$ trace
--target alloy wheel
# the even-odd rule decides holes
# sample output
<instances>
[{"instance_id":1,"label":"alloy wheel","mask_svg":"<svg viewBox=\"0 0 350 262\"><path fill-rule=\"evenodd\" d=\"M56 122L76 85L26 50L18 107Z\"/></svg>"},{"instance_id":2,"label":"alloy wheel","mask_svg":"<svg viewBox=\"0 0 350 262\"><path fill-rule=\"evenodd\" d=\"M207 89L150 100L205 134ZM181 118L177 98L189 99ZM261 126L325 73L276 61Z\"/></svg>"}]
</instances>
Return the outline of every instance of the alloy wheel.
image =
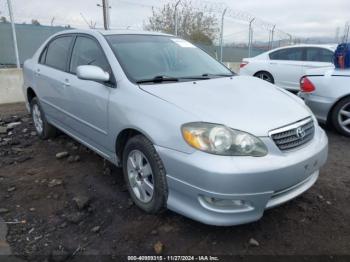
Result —
<instances>
[{"instance_id":1,"label":"alloy wheel","mask_svg":"<svg viewBox=\"0 0 350 262\"><path fill-rule=\"evenodd\" d=\"M338 122L341 127L347 132L350 134L350 103L348 103L344 105L343 106L339 111L338 118Z\"/></svg>"},{"instance_id":2,"label":"alloy wheel","mask_svg":"<svg viewBox=\"0 0 350 262\"><path fill-rule=\"evenodd\" d=\"M272 83L273 81L270 75L264 73L260 73L256 76L261 79L269 82Z\"/></svg>"},{"instance_id":3,"label":"alloy wheel","mask_svg":"<svg viewBox=\"0 0 350 262\"><path fill-rule=\"evenodd\" d=\"M36 104L34 104L32 108L32 114L34 125L38 134L41 134L43 131L43 122L41 112L39 106Z\"/></svg>"},{"instance_id":4,"label":"alloy wheel","mask_svg":"<svg viewBox=\"0 0 350 262\"><path fill-rule=\"evenodd\" d=\"M152 199L154 192L154 179L152 169L150 163L146 157L140 150L134 150L129 153L127 161L127 171L129 182L134 194L138 200L144 203L149 203Z\"/></svg>"}]
</instances>

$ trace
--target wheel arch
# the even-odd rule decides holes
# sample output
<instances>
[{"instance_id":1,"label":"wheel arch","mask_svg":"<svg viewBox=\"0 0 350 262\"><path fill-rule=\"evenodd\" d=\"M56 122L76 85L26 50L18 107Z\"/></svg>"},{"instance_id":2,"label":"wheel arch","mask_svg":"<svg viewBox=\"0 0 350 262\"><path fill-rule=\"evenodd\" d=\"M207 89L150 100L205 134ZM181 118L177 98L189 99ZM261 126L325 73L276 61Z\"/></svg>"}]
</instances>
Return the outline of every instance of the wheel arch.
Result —
<instances>
[{"instance_id":1,"label":"wheel arch","mask_svg":"<svg viewBox=\"0 0 350 262\"><path fill-rule=\"evenodd\" d=\"M133 137L137 135L142 135L151 141L152 144L154 144L153 140L151 139L149 135L148 135L144 132L134 127L127 127L129 128L124 128L117 136L115 144L116 155L119 161L120 165L122 165L123 158L122 160L123 151L125 147L128 140Z\"/></svg>"},{"instance_id":2,"label":"wheel arch","mask_svg":"<svg viewBox=\"0 0 350 262\"><path fill-rule=\"evenodd\" d=\"M28 87L26 90L26 94L28 103L30 104L33 98L36 97L37 97L37 96L33 88L32 87Z\"/></svg>"}]
</instances>

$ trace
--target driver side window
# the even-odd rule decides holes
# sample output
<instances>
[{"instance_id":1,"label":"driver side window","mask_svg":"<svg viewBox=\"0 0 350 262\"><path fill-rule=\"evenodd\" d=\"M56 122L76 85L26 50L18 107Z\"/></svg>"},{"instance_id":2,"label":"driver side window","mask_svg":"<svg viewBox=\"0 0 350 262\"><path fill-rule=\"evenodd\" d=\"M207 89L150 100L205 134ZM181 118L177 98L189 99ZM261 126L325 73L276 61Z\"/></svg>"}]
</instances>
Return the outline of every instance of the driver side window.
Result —
<instances>
[{"instance_id":1,"label":"driver side window","mask_svg":"<svg viewBox=\"0 0 350 262\"><path fill-rule=\"evenodd\" d=\"M78 36L76 40L72 54L70 66L70 72L76 74L76 70L78 66L83 65L92 65L97 66L101 68L105 71L110 73L111 72L109 64L105 56L103 51L96 41L88 37Z\"/></svg>"}]
</instances>

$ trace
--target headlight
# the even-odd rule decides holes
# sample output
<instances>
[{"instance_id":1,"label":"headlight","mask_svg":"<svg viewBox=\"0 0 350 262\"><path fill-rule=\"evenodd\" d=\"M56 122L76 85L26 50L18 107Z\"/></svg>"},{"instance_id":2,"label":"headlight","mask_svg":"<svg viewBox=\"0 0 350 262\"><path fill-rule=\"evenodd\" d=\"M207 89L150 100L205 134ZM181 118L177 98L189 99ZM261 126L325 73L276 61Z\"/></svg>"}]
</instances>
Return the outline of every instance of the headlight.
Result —
<instances>
[{"instance_id":1,"label":"headlight","mask_svg":"<svg viewBox=\"0 0 350 262\"><path fill-rule=\"evenodd\" d=\"M195 122L182 125L182 133L185 140L189 145L199 150L213 154L231 156L265 156L268 152L264 143L258 138L248 133L237 130L231 129L221 125L211 124L210 123Z\"/></svg>"}]
</instances>

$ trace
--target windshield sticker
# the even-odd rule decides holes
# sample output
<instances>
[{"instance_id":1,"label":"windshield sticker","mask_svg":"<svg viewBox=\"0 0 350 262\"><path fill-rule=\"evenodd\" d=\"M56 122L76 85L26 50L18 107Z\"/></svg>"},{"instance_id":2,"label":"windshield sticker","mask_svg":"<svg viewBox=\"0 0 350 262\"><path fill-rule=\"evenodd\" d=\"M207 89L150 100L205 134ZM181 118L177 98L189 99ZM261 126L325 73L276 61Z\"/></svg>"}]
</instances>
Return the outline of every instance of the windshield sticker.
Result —
<instances>
[{"instance_id":1,"label":"windshield sticker","mask_svg":"<svg viewBox=\"0 0 350 262\"><path fill-rule=\"evenodd\" d=\"M180 46L186 48L195 48L195 46L189 42L186 41L182 39L174 38L172 39L171 40Z\"/></svg>"}]
</instances>

